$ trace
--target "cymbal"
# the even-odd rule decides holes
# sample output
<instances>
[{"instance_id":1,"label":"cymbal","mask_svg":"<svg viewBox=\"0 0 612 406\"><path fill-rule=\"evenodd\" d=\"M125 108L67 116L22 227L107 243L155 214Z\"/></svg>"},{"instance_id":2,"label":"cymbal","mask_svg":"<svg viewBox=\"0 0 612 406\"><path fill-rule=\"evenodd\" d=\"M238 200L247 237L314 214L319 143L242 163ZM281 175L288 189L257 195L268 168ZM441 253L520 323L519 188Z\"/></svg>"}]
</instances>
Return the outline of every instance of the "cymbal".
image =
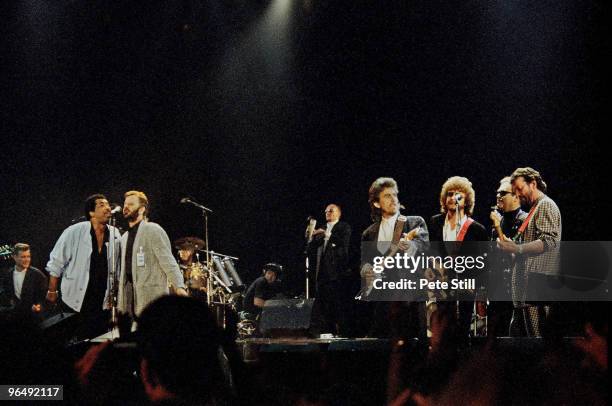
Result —
<instances>
[{"instance_id":1,"label":"cymbal","mask_svg":"<svg viewBox=\"0 0 612 406\"><path fill-rule=\"evenodd\" d=\"M237 257L232 256L224 254L214 251L208 251L205 249L198 249L198 251L206 253L210 253L211 255L218 256L226 258L234 259L235 260L239 260L239 258Z\"/></svg>"},{"instance_id":2,"label":"cymbal","mask_svg":"<svg viewBox=\"0 0 612 406\"><path fill-rule=\"evenodd\" d=\"M178 239L174 241L175 248L180 249L187 248L191 248L196 250L205 247L205 242L201 239L197 237L187 236L189 237L183 237Z\"/></svg>"}]
</instances>

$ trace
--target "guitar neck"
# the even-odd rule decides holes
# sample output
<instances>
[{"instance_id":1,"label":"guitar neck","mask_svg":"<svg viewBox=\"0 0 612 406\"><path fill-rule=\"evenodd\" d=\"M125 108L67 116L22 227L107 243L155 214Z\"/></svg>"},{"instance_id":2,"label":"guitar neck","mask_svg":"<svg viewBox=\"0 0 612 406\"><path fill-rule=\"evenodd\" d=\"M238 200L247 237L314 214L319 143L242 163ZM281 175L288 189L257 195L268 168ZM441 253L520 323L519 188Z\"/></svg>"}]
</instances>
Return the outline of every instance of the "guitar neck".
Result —
<instances>
[{"instance_id":1,"label":"guitar neck","mask_svg":"<svg viewBox=\"0 0 612 406\"><path fill-rule=\"evenodd\" d=\"M496 224L495 227L495 229L497 233L500 240L506 240L507 238L504 234L501 228L501 226L500 224Z\"/></svg>"}]
</instances>

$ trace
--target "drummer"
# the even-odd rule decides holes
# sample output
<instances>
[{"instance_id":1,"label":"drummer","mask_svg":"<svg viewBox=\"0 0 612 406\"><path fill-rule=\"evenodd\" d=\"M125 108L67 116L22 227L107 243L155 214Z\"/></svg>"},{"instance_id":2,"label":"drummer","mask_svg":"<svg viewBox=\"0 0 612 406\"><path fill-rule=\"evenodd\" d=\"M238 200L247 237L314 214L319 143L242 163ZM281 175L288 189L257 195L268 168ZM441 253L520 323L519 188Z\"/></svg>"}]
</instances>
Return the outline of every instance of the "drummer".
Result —
<instances>
[{"instance_id":1,"label":"drummer","mask_svg":"<svg viewBox=\"0 0 612 406\"><path fill-rule=\"evenodd\" d=\"M203 241L195 237L184 237L175 241L175 246L178 251L178 261L185 280L185 283L191 296L198 298L205 297L206 285L205 268L199 261L196 254L199 249L204 245Z\"/></svg>"},{"instance_id":2,"label":"drummer","mask_svg":"<svg viewBox=\"0 0 612 406\"><path fill-rule=\"evenodd\" d=\"M195 247L189 244L185 244L178 247L179 265L183 272L187 271L192 266L195 252Z\"/></svg>"}]
</instances>

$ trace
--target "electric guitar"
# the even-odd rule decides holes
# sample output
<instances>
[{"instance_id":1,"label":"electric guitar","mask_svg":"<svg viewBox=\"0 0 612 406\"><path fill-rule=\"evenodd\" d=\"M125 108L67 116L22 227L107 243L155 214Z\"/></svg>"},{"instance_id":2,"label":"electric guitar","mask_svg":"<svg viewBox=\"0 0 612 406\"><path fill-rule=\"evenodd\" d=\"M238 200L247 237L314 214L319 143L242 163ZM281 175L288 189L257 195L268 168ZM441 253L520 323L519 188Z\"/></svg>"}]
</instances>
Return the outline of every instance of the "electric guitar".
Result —
<instances>
[{"instance_id":1,"label":"electric guitar","mask_svg":"<svg viewBox=\"0 0 612 406\"><path fill-rule=\"evenodd\" d=\"M0 259L3 260L9 260L13 253L13 249L11 245L6 244L1 246L0 247Z\"/></svg>"}]
</instances>

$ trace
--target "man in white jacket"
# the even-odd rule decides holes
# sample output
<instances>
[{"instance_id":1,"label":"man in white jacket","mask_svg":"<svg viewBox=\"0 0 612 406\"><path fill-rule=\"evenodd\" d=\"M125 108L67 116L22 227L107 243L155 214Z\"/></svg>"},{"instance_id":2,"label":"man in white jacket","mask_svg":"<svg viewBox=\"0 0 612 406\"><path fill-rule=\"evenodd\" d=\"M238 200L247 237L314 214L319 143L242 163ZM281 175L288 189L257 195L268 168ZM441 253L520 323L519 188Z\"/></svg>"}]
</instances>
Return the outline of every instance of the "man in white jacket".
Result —
<instances>
[{"instance_id":1,"label":"man in white jacket","mask_svg":"<svg viewBox=\"0 0 612 406\"><path fill-rule=\"evenodd\" d=\"M76 334L79 339L91 338L108 331L110 316L110 285L110 270L114 259L117 271L119 265L120 231L108 224L111 214L111 208L105 196L101 194L94 194L85 200L85 221L74 224L64 230L52 250L46 269L50 276L46 299L51 305L58 303L63 311L80 313L80 322Z\"/></svg>"}]
</instances>

